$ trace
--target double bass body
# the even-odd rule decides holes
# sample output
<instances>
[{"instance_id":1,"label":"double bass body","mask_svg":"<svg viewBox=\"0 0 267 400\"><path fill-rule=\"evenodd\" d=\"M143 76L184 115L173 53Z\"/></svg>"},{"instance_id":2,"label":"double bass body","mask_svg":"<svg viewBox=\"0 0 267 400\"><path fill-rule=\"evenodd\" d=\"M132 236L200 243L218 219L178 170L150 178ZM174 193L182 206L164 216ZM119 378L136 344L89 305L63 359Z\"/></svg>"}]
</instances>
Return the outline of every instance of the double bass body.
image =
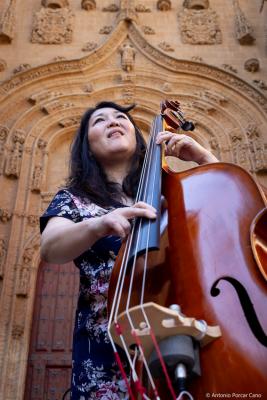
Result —
<instances>
[{"instance_id":1,"label":"double bass body","mask_svg":"<svg viewBox=\"0 0 267 400\"><path fill-rule=\"evenodd\" d=\"M162 191L168 203L168 228L160 239L160 250L151 252L148 257L148 266L145 289L144 303L153 302L169 308L170 304L179 304L184 315L206 321L209 326L220 325L222 336L206 346L200 349L200 360L201 376L190 380L188 389L195 399L200 400L207 397L226 396L234 398L242 394L247 398L258 398L267 399L267 315L266 306L267 284L255 260L250 240L250 229L253 219L265 206L264 199L258 187L250 175L240 167L225 163L217 163L200 166L177 174L170 171L163 172L162 183ZM130 307L139 304L144 257L140 256L137 261L136 275L131 288L132 295ZM109 298L113 298L123 252L122 248L117 259L111 279ZM130 286L130 276L126 277L119 311L123 312ZM159 387L160 399L166 400L171 398L165 382ZM266 248L267 244L262 241L261 246Z\"/></svg>"},{"instance_id":2,"label":"double bass body","mask_svg":"<svg viewBox=\"0 0 267 400\"><path fill-rule=\"evenodd\" d=\"M266 306L267 284L256 263L250 243L250 229L253 219L265 206L263 198L252 177L241 168L231 164L220 163L209 165L204 165L177 175L172 173L166 174L163 181L163 190L168 202L169 221L168 225L169 237L169 263L172 286L172 294L184 313L199 319L203 319L210 325L220 325L222 337L200 350L200 361L202 376L191 381L190 390L197 400L204 398L206 393L229 394L243 394L253 397L267 398L267 335L267 315Z\"/></svg>"}]
</instances>

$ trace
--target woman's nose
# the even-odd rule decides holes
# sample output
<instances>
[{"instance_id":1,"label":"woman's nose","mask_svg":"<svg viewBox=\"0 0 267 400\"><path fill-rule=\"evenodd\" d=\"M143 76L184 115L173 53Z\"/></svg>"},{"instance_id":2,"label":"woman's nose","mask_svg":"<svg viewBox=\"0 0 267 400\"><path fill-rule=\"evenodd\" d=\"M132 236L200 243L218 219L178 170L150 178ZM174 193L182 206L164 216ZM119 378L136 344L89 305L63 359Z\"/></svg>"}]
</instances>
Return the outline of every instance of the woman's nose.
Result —
<instances>
[{"instance_id":1,"label":"woman's nose","mask_svg":"<svg viewBox=\"0 0 267 400\"><path fill-rule=\"evenodd\" d=\"M119 126L120 125L118 121L114 118L111 118L108 123L108 127L117 126Z\"/></svg>"}]
</instances>

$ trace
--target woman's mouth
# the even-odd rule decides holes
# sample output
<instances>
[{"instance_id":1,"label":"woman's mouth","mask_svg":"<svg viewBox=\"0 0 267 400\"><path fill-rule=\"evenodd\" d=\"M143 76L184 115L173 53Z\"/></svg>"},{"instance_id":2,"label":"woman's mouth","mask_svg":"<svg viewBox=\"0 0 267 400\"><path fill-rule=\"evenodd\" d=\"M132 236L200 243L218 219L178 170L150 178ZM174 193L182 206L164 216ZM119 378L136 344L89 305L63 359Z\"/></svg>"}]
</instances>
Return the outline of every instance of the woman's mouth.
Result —
<instances>
[{"instance_id":1,"label":"woman's mouth","mask_svg":"<svg viewBox=\"0 0 267 400\"><path fill-rule=\"evenodd\" d=\"M110 132L109 132L107 137L110 138L115 137L119 137L124 135L121 131L117 130L115 130Z\"/></svg>"}]
</instances>

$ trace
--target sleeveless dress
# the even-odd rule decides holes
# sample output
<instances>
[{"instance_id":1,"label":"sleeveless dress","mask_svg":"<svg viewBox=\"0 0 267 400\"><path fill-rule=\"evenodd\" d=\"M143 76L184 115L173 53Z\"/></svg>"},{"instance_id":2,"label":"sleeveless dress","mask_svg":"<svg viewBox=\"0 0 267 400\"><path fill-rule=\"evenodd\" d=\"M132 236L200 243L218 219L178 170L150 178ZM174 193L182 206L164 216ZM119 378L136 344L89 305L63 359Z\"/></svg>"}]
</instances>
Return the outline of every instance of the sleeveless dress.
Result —
<instances>
[{"instance_id":1,"label":"sleeveless dress","mask_svg":"<svg viewBox=\"0 0 267 400\"><path fill-rule=\"evenodd\" d=\"M71 396L71 400L125 400L129 398L125 382L121 375L114 356L107 332L107 295L110 277L114 262L121 245L120 237L110 236L100 239L90 248L73 261L80 272L80 285L73 337L73 342ZM87 219L102 215L113 210L115 208L104 209L86 199L75 196L68 190L60 190L55 196L46 211L40 219L40 228L42 233L50 217L56 216L69 219L76 223ZM122 350L119 356L124 357ZM127 368L126 360L123 365Z\"/></svg>"}]
</instances>

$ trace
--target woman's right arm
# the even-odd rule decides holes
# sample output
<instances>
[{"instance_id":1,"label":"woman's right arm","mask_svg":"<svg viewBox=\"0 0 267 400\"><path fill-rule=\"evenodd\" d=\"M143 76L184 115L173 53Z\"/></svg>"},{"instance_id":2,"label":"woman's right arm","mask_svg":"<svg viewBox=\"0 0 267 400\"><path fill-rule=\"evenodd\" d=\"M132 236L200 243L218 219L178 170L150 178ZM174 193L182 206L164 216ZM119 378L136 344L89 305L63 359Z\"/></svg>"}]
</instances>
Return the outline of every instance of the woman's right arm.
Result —
<instances>
[{"instance_id":1,"label":"woman's right arm","mask_svg":"<svg viewBox=\"0 0 267 400\"><path fill-rule=\"evenodd\" d=\"M156 218L156 210L151 206L143 202L139 202L131 207L119 208L102 216L90 218L77 223L62 217L52 217L48 222L42 234L41 241L41 257L44 261L62 264L71 261L76 258L91 247L96 241L103 237L111 235L119 236L124 239L130 231L131 226L129 220L138 217L144 217L152 219Z\"/></svg>"}]
</instances>

